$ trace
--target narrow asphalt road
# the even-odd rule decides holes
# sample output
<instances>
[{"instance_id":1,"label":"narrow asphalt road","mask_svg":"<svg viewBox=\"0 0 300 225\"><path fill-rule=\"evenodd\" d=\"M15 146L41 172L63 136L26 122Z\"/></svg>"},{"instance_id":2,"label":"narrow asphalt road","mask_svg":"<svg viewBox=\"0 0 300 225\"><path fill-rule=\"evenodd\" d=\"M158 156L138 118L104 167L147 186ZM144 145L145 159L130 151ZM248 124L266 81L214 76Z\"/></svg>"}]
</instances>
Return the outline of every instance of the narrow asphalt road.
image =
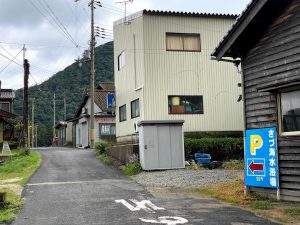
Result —
<instances>
[{"instance_id":1,"label":"narrow asphalt road","mask_svg":"<svg viewBox=\"0 0 300 225\"><path fill-rule=\"evenodd\" d=\"M159 198L155 198L146 191L144 187L131 180L126 177L118 170L102 164L96 159L93 151L89 150L50 148L52 149L40 149L43 159L43 163L27 184L24 190L24 197L26 204L12 225L112 225L163 224L174 225L178 224L233 225L252 225L260 224L267 225L276 224L257 217L250 213L234 207L230 207L216 200L206 199Z\"/></svg>"}]
</instances>

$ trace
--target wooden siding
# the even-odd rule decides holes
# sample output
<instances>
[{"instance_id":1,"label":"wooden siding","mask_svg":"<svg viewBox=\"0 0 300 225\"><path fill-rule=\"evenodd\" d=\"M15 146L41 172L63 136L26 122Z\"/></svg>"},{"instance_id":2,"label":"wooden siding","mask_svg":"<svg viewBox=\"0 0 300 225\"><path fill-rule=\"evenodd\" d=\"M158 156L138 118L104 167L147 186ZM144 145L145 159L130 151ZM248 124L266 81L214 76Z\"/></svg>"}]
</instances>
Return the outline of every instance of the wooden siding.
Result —
<instances>
[{"instance_id":1,"label":"wooden siding","mask_svg":"<svg viewBox=\"0 0 300 225\"><path fill-rule=\"evenodd\" d=\"M271 127L277 127L279 129L277 98L277 94L268 92L259 92L258 90L265 86L275 86L296 80L300 78L300 1L294 1L294 3L288 7L282 16L277 19L269 28L266 33L252 50L245 57L243 63L244 80L245 102L246 128L249 129ZM291 200L300 200L300 136L280 136L280 131L278 140L279 150L280 193L282 199ZM276 194L274 190L259 188L251 188L251 190L259 192L267 192L272 194Z\"/></svg>"}]
</instances>

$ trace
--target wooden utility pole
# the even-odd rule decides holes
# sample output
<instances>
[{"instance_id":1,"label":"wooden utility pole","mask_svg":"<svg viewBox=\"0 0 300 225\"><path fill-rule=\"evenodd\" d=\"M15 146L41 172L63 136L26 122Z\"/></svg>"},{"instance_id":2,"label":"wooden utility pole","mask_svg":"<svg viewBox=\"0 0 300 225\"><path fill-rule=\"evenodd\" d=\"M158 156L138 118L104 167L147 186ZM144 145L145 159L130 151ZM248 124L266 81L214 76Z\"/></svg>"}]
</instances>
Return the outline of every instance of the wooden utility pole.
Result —
<instances>
[{"instance_id":1,"label":"wooden utility pole","mask_svg":"<svg viewBox=\"0 0 300 225\"><path fill-rule=\"evenodd\" d=\"M56 114L55 110L56 112L55 98L55 94L54 92L53 105L53 112L54 110L53 115L53 143L55 143L56 134L55 130L56 120Z\"/></svg>"},{"instance_id":2,"label":"wooden utility pole","mask_svg":"<svg viewBox=\"0 0 300 225\"><path fill-rule=\"evenodd\" d=\"M68 119L65 117L67 117L66 112L66 99L64 97L64 120Z\"/></svg>"},{"instance_id":3,"label":"wooden utility pole","mask_svg":"<svg viewBox=\"0 0 300 225\"><path fill-rule=\"evenodd\" d=\"M23 106L23 115L24 133L23 149L27 154L29 150L28 147L28 88L29 70L30 66L28 61L29 60L25 59L25 44L23 49L24 53L24 65L23 63L24 69L24 94L23 99L24 97Z\"/></svg>"},{"instance_id":4,"label":"wooden utility pole","mask_svg":"<svg viewBox=\"0 0 300 225\"><path fill-rule=\"evenodd\" d=\"M90 110L91 108L90 117L90 147L93 148L94 148L94 135L95 137L94 130L94 89L95 69L95 43L94 24L94 0L91 0L90 4L91 10L91 39L90 43L91 55L91 69L90 88L90 95L91 101Z\"/></svg>"},{"instance_id":5,"label":"wooden utility pole","mask_svg":"<svg viewBox=\"0 0 300 225\"><path fill-rule=\"evenodd\" d=\"M32 133L31 146L34 147L35 145L34 146L35 140L34 142L35 138L35 123L34 118L35 104L34 106L35 102L35 100L33 97L32 102Z\"/></svg>"}]
</instances>

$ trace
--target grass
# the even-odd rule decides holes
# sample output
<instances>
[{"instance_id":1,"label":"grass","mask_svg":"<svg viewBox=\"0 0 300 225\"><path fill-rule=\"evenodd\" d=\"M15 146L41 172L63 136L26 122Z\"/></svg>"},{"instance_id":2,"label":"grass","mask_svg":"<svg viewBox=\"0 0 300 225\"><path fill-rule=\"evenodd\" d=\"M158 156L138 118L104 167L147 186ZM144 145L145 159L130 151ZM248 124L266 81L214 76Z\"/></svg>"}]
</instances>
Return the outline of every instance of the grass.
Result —
<instances>
[{"instance_id":1,"label":"grass","mask_svg":"<svg viewBox=\"0 0 300 225\"><path fill-rule=\"evenodd\" d=\"M123 173L128 176L132 176L139 173L142 169L139 161L135 161L135 162L129 164L124 168L122 170Z\"/></svg>"},{"instance_id":2,"label":"grass","mask_svg":"<svg viewBox=\"0 0 300 225\"><path fill-rule=\"evenodd\" d=\"M103 154L99 154L98 156L97 154L97 158L103 163L107 165L111 165L112 163L112 159L108 156Z\"/></svg>"},{"instance_id":3,"label":"grass","mask_svg":"<svg viewBox=\"0 0 300 225\"><path fill-rule=\"evenodd\" d=\"M244 170L244 162L243 160L239 160L237 161L233 161L225 162L223 165L224 169L229 170Z\"/></svg>"},{"instance_id":4,"label":"grass","mask_svg":"<svg viewBox=\"0 0 300 225\"><path fill-rule=\"evenodd\" d=\"M7 189L1 189L7 193L7 197L6 202L5 204L0 206L0 222L12 220L16 217L16 212L17 212L21 209L24 204L24 201L20 200L19 196L18 196L11 191L12 190L5 188Z\"/></svg>"},{"instance_id":5,"label":"grass","mask_svg":"<svg viewBox=\"0 0 300 225\"><path fill-rule=\"evenodd\" d=\"M31 176L40 165L41 161L40 155L36 152L32 152L28 155L24 154L21 150L15 150L11 152L15 156L6 160L4 164L0 166L0 181L4 182L5 180L19 178L14 181L11 181L7 183L0 185L0 192L6 192L7 196L6 203L0 207L0 222L14 219L19 210L21 209L24 203L20 198L20 192L15 190L23 188L20 186L24 186Z\"/></svg>"},{"instance_id":6,"label":"grass","mask_svg":"<svg viewBox=\"0 0 300 225\"><path fill-rule=\"evenodd\" d=\"M288 202L278 202L264 196L256 195L253 194L245 196L243 191L244 185L242 179L239 180L220 184L216 184L198 187L196 191L198 194L211 197L227 202L231 204L251 211L258 215L281 223L288 224L294 224L300 220L300 205Z\"/></svg>"}]
</instances>

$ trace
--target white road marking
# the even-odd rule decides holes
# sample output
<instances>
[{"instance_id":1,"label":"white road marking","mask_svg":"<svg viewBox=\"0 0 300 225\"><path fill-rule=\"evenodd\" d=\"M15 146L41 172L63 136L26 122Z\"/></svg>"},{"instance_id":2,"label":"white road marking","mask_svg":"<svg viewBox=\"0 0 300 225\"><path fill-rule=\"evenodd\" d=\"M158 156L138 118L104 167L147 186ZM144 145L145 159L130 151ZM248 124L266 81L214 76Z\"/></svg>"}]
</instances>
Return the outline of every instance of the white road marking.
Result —
<instances>
[{"instance_id":1,"label":"white road marking","mask_svg":"<svg viewBox=\"0 0 300 225\"><path fill-rule=\"evenodd\" d=\"M50 185L57 185L72 184L79 184L92 183L96 183L103 182L98 180L96 181L77 181L61 182L52 182L36 183L30 183L26 185L29 186L35 186Z\"/></svg>"},{"instance_id":2,"label":"white road marking","mask_svg":"<svg viewBox=\"0 0 300 225\"><path fill-rule=\"evenodd\" d=\"M163 217L158 217L158 219L157 220L149 219L139 218L142 222L156 224L161 224L172 225L183 224L188 223L188 220L184 219L186 218L176 217L165 216Z\"/></svg>"},{"instance_id":3,"label":"white road marking","mask_svg":"<svg viewBox=\"0 0 300 225\"><path fill-rule=\"evenodd\" d=\"M162 210L166 210L163 208L159 207L154 204L149 200L144 200L140 201L133 199L131 199L129 200L137 206L134 206L127 201L123 199L119 199L121 200L115 200L116 203L120 203L124 205L126 207L131 211L140 211L142 209L147 212L150 213L156 213L153 211Z\"/></svg>"}]
</instances>

